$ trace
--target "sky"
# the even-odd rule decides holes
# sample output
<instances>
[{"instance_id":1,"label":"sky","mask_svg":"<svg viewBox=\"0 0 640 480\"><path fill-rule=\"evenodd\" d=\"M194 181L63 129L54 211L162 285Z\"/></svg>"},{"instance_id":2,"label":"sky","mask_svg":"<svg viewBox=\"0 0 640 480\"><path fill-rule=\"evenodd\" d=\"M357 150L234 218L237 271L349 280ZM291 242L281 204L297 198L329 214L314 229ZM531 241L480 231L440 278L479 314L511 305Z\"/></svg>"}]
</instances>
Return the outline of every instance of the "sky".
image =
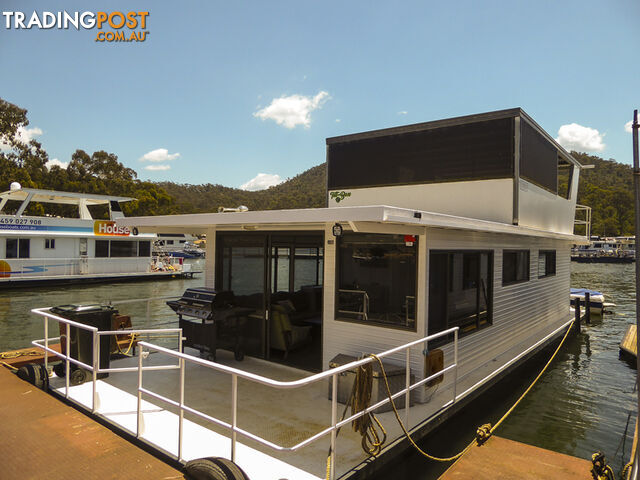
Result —
<instances>
[{"instance_id":1,"label":"sky","mask_svg":"<svg viewBox=\"0 0 640 480\"><path fill-rule=\"evenodd\" d=\"M329 137L520 106L565 147L626 163L632 163L630 124L634 109L640 107L640 4L637 0L489 1L252 1L57 1L3 0L0 27L0 98L27 109L30 123L20 136L40 141L54 164L65 166L76 149L113 152L125 166L133 168L141 179L195 184L210 183L253 190L267 187L325 162L325 139ZM40 28L47 12L72 14L107 12L101 28ZM145 41L123 42L96 41L99 36L121 31ZM135 17L137 26L117 28L121 18L116 12L149 12ZM22 11L25 29L15 22Z\"/></svg>"}]
</instances>

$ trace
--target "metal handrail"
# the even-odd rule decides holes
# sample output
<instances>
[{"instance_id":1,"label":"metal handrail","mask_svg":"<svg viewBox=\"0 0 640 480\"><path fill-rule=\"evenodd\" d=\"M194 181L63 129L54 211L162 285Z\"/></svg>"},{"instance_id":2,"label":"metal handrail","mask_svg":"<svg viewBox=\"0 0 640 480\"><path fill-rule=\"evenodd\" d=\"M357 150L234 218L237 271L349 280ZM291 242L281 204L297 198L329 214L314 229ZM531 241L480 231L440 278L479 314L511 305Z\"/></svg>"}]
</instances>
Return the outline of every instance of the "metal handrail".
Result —
<instances>
[{"instance_id":1,"label":"metal handrail","mask_svg":"<svg viewBox=\"0 0 640 480\"><path fill-rule=\"evenodd\" d=\"M362 316L364 320L368 320L368 315L370 302L370 298L367 292L363 290L343 289L339 289L338 292L341 293L345 293L362 294L362 311L353 311L337 309L340 314L341 313L353 314Z\"/></svg>"},{"instance_id":2,"label":"metal handrail","mask_svg":"<svg viewBox=\"0 0 640 480\"><path fill-rule=\"evenodd\" d=\"M583 205L576 204L575 210L574 225L575 226L581 225L585 225L585 237L587 240L590 239L591 227L591 215L592 211L591 207ZM584 219L577 218L579 212L584 212Z\"/></svg>"},{"instance_id":3,"label":"metal handrail","mask_svg":"<svg viewBox=\"0 0 640 480\"><path fill-rule=\"evenodd\" d=\"M100 368L99 362L100 354L100 336L129 334L134 335L147 335L165 333L177 335L179 352L182 352L183 339L181 328L150 329L134 329L103 331L99 331L98 328L74 321L51 313L49 308L31 309L31 312L43 317L45 338L31 341L33 345L65 361L65 398L69 400L70 374L70 364L76 365L92 373L92 413L95 413L97 406L97 395L96 382L98 373L132 372L137 371L139 367ZM70 356L70 327L82 329L92 333L92 364L88 365ZM61 340L61 337L49 337L48 332L48 319L56 321L65 325L65 355L49 347L49 340ZM178 369L179 365L146 366L143 370L163 370ZM44 359L44 365L47 370L49 356L45 352Z\"/></svg>"},{"instance_id":4,"label":"metal handrail","mask_svg":"<svg viewBox=\"0 0 640 480\"><path fill-rule=\"evenodd\" d=\"M271 449L282 452L296 451L331 433L331 464L330 478L335 479L335 452L337 431L342 426L382 406L396 398L405 395L405 424L409 426L410 392L452 370L454 375L452 399L441 407L445 408L457 401L458 338L459 327L455 327L408 343L383 352L377 355L379 359L404 351L405 355L405 388L360 412L338 422L337 409L337 399L338 377L341 373L375 361L371 356L300 379L292 381L280 381L175 351L146 342L139 342L138 363L138 399L136 436L140 438L142 421L142 395L145 394L179 409L178 440L178 460L182 462L183 426L183 419L185 411L202 419L231 431L231 460L235 461L237 434L255 441ZM239 378L278 389L293 389L302 387L331 378L332 384L331 425L312 436L290 447L278 445L237 426L238 401L237 388ZM186 361L191 363L224 373L230 374L232 378L231 394L232 406L232 417L231 424L184 405L184 379ZM143 360L152 350L159 352L179 359L180 377L179 402L142 387ZM412 347L423 344L427 346L428 342L449 334L454 334L454 356L453 363L439 372L412 384L410 377L410 351Z\"/></svg>"}]
</instances>

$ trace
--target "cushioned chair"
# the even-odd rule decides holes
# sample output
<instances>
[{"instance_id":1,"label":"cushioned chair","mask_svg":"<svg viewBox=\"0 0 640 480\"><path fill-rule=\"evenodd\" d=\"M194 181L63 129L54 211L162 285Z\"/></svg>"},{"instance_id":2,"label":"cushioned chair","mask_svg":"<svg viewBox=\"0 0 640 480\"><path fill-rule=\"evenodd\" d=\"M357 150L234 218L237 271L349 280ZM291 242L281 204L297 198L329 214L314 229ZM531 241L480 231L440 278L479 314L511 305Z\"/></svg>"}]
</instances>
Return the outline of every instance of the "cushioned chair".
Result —
<instances>
[{"instance_id":1,"label":"cushioned chair","mask_svg":"<svg viewBox=\"0 0 640 480\"><path fill-rule=\"evenodd\" d=\"M290 320L289 315L284 307L280 305L273 305L272 309L270 333L270 338L271 348L283 351L285 360L290 351L305 345L311 342L311 326L302 326L293 324Z\"/></svg>"}]
</instances>

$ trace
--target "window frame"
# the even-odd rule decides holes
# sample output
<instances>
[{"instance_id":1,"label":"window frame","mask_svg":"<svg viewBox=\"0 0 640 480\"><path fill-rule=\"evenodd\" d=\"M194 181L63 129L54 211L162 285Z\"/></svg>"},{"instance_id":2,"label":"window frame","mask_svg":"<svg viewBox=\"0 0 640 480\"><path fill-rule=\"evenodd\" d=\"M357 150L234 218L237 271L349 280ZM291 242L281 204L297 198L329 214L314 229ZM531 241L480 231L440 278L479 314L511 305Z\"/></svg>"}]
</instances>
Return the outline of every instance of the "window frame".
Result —
<instances>
[{"instance_id":1,"label":"window frame","mask_svg":"<svg viewBox=\"0 0 640 480\"><path fill-rule=\"evenodd\" d=\"M335 255L335 280L334 303L334 317L335 321L360 324L369 326L409 332L417 332L418 321L417 316L418 283L419 257L418 238L416 235L412 248L414 248L415 267L414 272L415 283L413 296L407 294L407 298L413 297L414 301L414 317L412 326L405 326L400 324L388 323L369 319L347 317L339 312L340 303L339 303L341 271L340 264L340 245L345 235L396 236L402 236L402 234L379 233L367 232L349 232L346 234L336 238Z\"/></svg>"},{"instance_id":2,"label":"window frame","mask_svg":"<svg viewBox=\"0 0 640 480\"><path fill-rule=\"evenodd\" d=\"M556 250L550 249L543 250L538 250L538 278L545 278L555 276L557 271L557 257ZM545 259L544 268L544 274L540 273L540 255L544 255ZM553 267L552 271L548 271L549 261L550 256L553 260Z\"/></svg>"},{"instance_id":3,"label":"window frame","mask_svg":"<svg viewBox=\"0 0 640 480\"><path fill-rule=\"evenodd\" d=\"M528 282L531 278L531 257L529 249L503 249L502 254L502 286L506 286ZM515 275L513 280L505 280L506 264L506 254L510 255L515 255ZM519 263L518 258L520 254L526 254L526 262L527 268L526 277L519 278L518 273L518 267Z\"/></svg>"},{"instance_id":4,"label":"window frame","mask_svg":"<svg viewBox=\"0 0 640 480\"><path fill-rule=\"evenodd\" d=\"M55 238L46 238L45 241L45 249L55 249Z\"/></svg>"}]
</instances>

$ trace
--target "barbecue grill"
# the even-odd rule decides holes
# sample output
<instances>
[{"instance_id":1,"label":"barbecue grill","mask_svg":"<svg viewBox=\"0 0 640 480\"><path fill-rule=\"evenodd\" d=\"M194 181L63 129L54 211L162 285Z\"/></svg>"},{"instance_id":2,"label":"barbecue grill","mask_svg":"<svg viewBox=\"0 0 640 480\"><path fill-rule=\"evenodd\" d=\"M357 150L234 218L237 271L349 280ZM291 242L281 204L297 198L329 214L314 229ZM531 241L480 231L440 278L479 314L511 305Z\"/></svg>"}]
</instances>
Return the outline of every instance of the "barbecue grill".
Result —
<instances>
[{"instance_id":1,"label":"barbecue grill","mask_svg":"<svg viewBox=\"0 0 640 480\"><path fill-rule=\"evenodd\" d=\"M178 300L166 301L167 305L177 313L179 318L179 325L185 338L184 346L199 349L202 356L206 355L211 360L216 361L216 348L225 348L233 350L236 360L241 361L244 357L243 345L244 341L242 331L245 324L247 315L253 312L253 309L235 306L233 292L217 292L211 288L188 288Z\"/></svg>"}]
</instances>

